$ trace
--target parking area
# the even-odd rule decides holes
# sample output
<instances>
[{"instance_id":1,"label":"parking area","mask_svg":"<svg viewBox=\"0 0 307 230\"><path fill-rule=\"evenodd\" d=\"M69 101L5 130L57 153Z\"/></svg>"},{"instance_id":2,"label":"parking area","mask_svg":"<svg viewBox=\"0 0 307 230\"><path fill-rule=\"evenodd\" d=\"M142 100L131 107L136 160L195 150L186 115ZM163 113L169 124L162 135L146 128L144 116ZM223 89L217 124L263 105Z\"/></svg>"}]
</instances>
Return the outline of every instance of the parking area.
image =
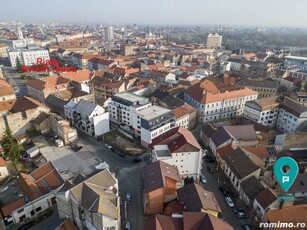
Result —
<instances>
[{"instance_id":1,"label":"parking area","mask_svg":"<svg viewBox=\"0 0 307 230\"><path fill-rule=\"evenodd\" d=\"M62 175L63 179L68 179L74 177L80 173L84 173L86 175L91 173L95 170L95 166L100 163L93 152L89 151L85 148L83 148L79 151L76 152L72 150L70 146L58 147L54 146L50 146L43 136L39 136L32 139L37 146L41 146L39 149L44 158L48 161L51 161L57 169Z\"/></svg>"}]
</instances>

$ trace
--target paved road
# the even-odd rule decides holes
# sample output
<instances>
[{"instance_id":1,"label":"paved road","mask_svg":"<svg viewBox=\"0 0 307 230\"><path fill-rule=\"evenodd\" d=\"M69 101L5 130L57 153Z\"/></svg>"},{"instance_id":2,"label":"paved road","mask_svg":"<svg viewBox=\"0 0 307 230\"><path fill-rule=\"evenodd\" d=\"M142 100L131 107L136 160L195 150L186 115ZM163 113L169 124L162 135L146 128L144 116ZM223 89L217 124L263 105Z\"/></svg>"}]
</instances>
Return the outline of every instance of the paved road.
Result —
<instances>
[{"instance_id":1,"label":"paved road","mask_svg":"<svg viewBox=\"0 0 307 230\"><path fill-rule=\"evenodd\" d=\"M225 198L219 190L219 186L220 186L215 177L214 174L210 174L207 169L206 166L205 162L204 164L204 168L202 170L202 174L205 175L207 182L206 184L202 184L205 189L214 193L214 194L221 209L223 216L224 219L235 229L241 229L239 221L235 214L233 213L231 208L229 207L228 206L225 200Z\"/></svg>"},{"instance_id":2,"label":"paved road","mask_svg":"<svg viewBox=\"0 0 307 230\"><path fill-rule=\"evenodd\" d=\"M8 67L3 67L3 71L6 75L7 76L7 80L14 88L15 92L19 92L20 96L25 96L28 94L25 82L20 78L20 73L16 73L18 72L14 69L16 68Z\"/></svg>"},{"instance_id":3,"label":"paved road","mask_svg":"<svg viewBox=\"0 0 307 230\"><path fill-rule=\"evenodd\" d=\"M51 209L53 212L51 216L45 220L34 226L29 229L32 230L47 230L54 229L60 225L60 224L64 222L65 219L60 219L58 213L57 207L56 205L51 208Z\"/></svg>"},{"instance_id":4,"label":"paved road","mask_svg":"<svg viewBox=\"0 0 307 230\"><path fill-rule=\"evenodd\" d=\"M131 221L132 229L141 230L143 229L144 212L143 209L142 186L142 167L148 163L149 159L149 153L144 153L141 157L143 161L141 163L137 163L133 162L134 157L127 156L124 158L119 156L104 146L104 143L96 140L96 139L85 134L80 132L79 134L79 143L89 150L95 152L97 158L108 163L110 167L110 171L115 173L117 178L119 182L119 189L121 196L123 202L121 206L122 222L122 226L124 226L126 220L125 217L125 211L124 204L126 191L131 193L131 204L127 206L127 219Z\"/></svg>"}]
</instances>

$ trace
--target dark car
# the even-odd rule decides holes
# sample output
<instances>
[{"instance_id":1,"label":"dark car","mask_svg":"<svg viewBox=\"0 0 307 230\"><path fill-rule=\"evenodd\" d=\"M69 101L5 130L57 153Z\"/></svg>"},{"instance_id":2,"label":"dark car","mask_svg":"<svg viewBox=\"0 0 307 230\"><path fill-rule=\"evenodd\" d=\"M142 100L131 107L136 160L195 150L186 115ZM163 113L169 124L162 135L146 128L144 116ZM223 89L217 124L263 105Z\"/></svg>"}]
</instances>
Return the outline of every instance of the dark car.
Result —
<instances>
[{"instance_id":1,"label":"dark car","mask_svg":"<svg viewBox=\"0 0 307 230\"><path fill-rule=\"evenodd\" d=\"M80 151L83 147L84 146L76 146L74 149L75 153L76 152Z\"/></svg>"},{"instance_id":2,"label":"dark car","mask_svg":"<svg viewBox=\"0 0 307 230\"><path fill-rule=\"evenodd\" d=\"M136 158L132 161L137 162L142 162L142 159L140 158Z\"/></svg>"},{"instance_id":3,"label":"dark car","mask_svg":"<svg viewBox=\"0 0 307 230\"><path fill-rule=\"evenodd\" d=\"M206 156L205 158L205 162L208 163L213 163L216 161L210 156Z\"/></svg>"},{"instance_id":4,"label":"dark car","mask_svg":"<svg viewBox=\"0 0 307 230\"><path fill-rule=\"evenodd\" d=\"M122 157L125 157L125 154L121 152L118 150L117 149L117 154Z\"/></svg>"},{"instance_id":5,"label":"dark car","mask_svg":"<svg viewBox=\"0 0 307 230\"><path fill-rule=\"evenodd\" d=\"M236 215L238 212L242 212L244 210L238 207L234 207L233 210L233 211Z\"/></svg>"},{"instance_id":6,"label":"dark car","mask_svg":"<svg viewBox=\"0 0 307 230\"><path fill-rule=\"evenodd\" d=\"M31 221L30 222L23 225L18 228L17 230L26 230L30 228L35 224L33 223L35 222Z\"/></svg>"},{"instance_id":7,"label":"dark car","mask_svg":"<svg viewBox=\"0 0 307 230\"><path fill-rule=\"evenodd\" d=\"M227 195L228 197L228 193L225 188L221 187L219 187L220 192L226 197Z\"/></svg>"}]
</instances>

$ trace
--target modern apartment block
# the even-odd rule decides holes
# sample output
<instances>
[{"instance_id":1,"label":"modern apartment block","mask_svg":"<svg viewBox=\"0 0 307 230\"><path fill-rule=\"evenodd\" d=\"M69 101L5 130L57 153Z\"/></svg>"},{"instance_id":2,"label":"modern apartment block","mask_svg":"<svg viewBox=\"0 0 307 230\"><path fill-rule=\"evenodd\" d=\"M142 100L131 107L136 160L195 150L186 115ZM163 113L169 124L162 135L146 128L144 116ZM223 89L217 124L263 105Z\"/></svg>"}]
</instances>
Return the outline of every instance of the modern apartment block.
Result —
<instances>
[{"instance_id":1,"label":"modern apartment block","mask_svg":"<svg viewBox=\"0 0 307 230\"><path fill-rule=\"evenodd\" d=\"M126 92L122 92L124 93L120 93L113 96L111 101L108 105L108 108L110 117L110 121L118 124L122 123L127 125L129 126L133 126L133 118L134 118L133 114L135 111L150 107L151 103L149 102L149 98L143 97L132 93Z\"/></svg>"},{"instance_id":2,"label":"modern apartment block","mask_svg":"<svg viewBox=\"0 0 307 230\"><path fill-rule=\"evenodd\" d=\"M222 46L222 36L221 36L217 33L208 33L205 38L205 46L208 48L220 47L219 48Z\"/></svg>"},{"instance_id":3,"label":"modern apartment block","mask_svg":"<svg viewBox=\"0 0 307 230\"><path fill-rule=\"evenodd\" d=\"M96 137L101 135L109 131L109 113L104 111L105 109L98 105L92 102L81 99L78 103L71 101L64 106L65 115L72 125L78 129L92 136Z\"/></svg>"},{"instance_id":4,"label":"modern apartment block","mask_svg":"<svg viewBox=\"0 0 307 230\"><path fill-rule=\"evenodd\" d=\"M160 107L155 105L138 111L133 112L133 124L134 132L135 136L141 140L141 145L147 146L152 143L152 139L166 132L172 128L176 126L176 120L171 110Z\"/></svg>"},{"instance_id":5,"label":"modern apartment block","mask_svg":"<svg viewBox=\"0 0 307 230\"><path fill-rule=\"evenodd\" d=\"M187 89L184 95L184 100L198 110L199 114L199 122L206 122L228 118L233 116L240 115L243 113L244 106L247 101L252 101L257 99L258 92L245 87L239 87L235 86L218 84L208 80L204 81L194 85Z\"/></svg>"}]
</instances>

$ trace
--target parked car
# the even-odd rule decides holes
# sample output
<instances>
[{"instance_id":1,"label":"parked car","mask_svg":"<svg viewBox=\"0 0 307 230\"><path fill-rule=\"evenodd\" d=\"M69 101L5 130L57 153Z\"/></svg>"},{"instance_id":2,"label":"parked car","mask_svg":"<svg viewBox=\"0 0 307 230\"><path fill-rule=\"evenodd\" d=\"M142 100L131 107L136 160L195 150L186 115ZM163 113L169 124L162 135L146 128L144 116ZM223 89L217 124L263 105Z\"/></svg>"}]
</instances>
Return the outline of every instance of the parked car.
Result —
<instances>
[{"instance_id":1,"label":"parked car","mask_svg":"<svg viewBox=\"0 0 307 230\"><path fill-rule=\"evenodd\" d=\"M228 195L228 193L225 188L221 187L219 187L219 189L224 196L227 197Z\"/></svg>"},{"instance_id":2,"label":"parked car","mask_svg":"<svg viewBox=\"0 0 307 230\"><path fill-rule=\"evenodd\" d=\"M238 207L234 207L233 210L233 211L236 215L238 212L242 212L244 210Z\"/></svg>"},{"instance_id":3,"label":"parked car","mask_svg":"<svg viewBox=\"0 0 307 230\"><path fill-rule=\"evenodd\" d=\"M206 179L204 175L201 174L200 177L200 181L205 184L206 183Z\"/></svg>"},{"instance_id":4,"label":"parked car","mask_svg":"<svg viewBox=\"0 0 307 230\"><path fill-rule=\"evenodd\" d=\"M126 203L129 204L131 203L131 194L130 193L126 193Z\"/></svg>"},{"instance_id":5,"label":"parked car","mask_svg":"<svg viewBox=\"0 0 307 230\"><path fill-rule=\"evenodd\" d=\"M110 149L114 148L112 146L112 145L106 143L105 146L106 147Z\"/></svg>"},{"instance_id":6,"label":"parked car","mask_svg":"<svg viewBox=\"0 0 307 230\"><path fill-rule=\"evenodd\" d=\"M228 206L232 208L234 207L234 204L231 198L232 197L227 196L226 198L225 196L225 200Z\"/></svg>"},{"instance_id":7,"label":"parked car","mask_svg":"<svg viewBox=\"0 0 307 230\"><path fill-rule=\"evenodd\" d=\"M142 162L142 159L140 158L136 158L132 161L137 162Z\"/></svg>"},{"instance_id":8,"label":"parked car","mask_svg":"<svg viewBox=\"0 0 307 230\"><path fill-rule=\"evenodd\" d=\"M76 152L80 151L83 147L84 146L76 146L74 149L75 153Z\"/></svg>"},{"instance_id":9,"label":"parked car","mask_svg":"<svg viewBox=\"0 0 307 230\"><path fill-rule=\"evenodd\" d=\"M243 210L239 212L235 215L239 218L243 218L247 216L246 215L244 211Z\"/></svg>"},{"instance_id":10,"label":"parked car","mask_svg":"<svg viewBox=\"0 0 307 230\"><path fill-rule=\"evenodd\" d=\"M205 162L208 163L213 163L216 161L210 156L205 156Z\"/></svg>"},{"instance_id":11,"label":"parked car","mask_svg":"<svg viewBox=\"0 0 307 230\"><path fill-rule=\"evenodd\" d=\"M130 221L126 221L125 230L131 230L131 222Z\"/></svg>"},{"instance_id":12,"label":"parked car","mask_svg":"<svg viewBox=\"0 0 307 230\"><path fill-rule=\"evenodd\" d=\"M118 150L116 152L119 156L124 157L126 156L125 153L121 152Z\"/></svg>"},{"instance_id":13,"label":"parked car","mask_svg":"<svg viewBox=\"0 0 307 230\"><path fill-rule=\"evenodd\" d=\"M240 222L241 225L244 230L250 230L251 229L251 225L247 223L243 222Z\"/></svg>"}]
</instances>

